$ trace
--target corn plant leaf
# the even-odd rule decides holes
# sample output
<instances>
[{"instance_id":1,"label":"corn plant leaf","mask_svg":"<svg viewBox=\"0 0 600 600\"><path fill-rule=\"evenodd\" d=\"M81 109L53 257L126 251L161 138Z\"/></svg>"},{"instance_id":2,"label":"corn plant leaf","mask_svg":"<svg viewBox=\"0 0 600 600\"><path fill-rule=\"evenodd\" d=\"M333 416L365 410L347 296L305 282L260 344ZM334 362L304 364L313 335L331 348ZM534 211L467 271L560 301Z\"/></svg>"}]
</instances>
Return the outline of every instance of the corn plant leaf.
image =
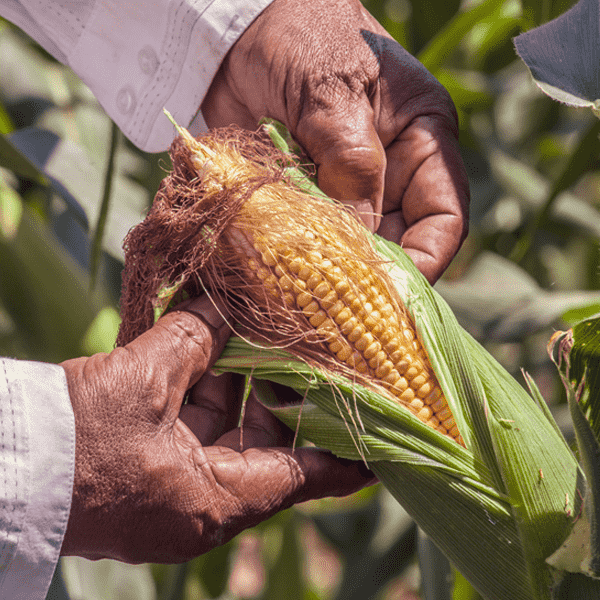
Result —
<instances>
[{"instance_id":1,"label":"corn plant leaf","mask_svg":"<svg viewBox=\"0 0 600 600\"><path fill-rule=\"evenodd\" d=\"M554 99L572 106L589 107L597 114L600 107L600 71L597 67L600 63L600 10L597 0L580 0L576 5L559 17L543 25L521 34L514 39L517 52L530 70L536 84L548 95Z\"/></svg>"},{"instance_id":2,"label":"corn plant leaf","mask_svg":"<svg viewBox=\"0 0 600 600\"><path fill-rule=\"evenodd\" d=\"M172 308L177 302L180 302L186 299L186 294L178 294L182 286L185 282L185 278L182 276L172 283L165 281L159 289L156 297L152 301L155 322L166 312L168 308Z\"/></svg>"},{"instance_id":3,"label":"corn plant leaf","mask_svg":"<svg viewBox=\"0 0 600 600\"><path fill-rule=\"evenodd\" d=\"M498 464L504 487L512 501L528 561L531 578L541 595L550 582L548 571L543 568L545 558L558 547L569 532L574 515L579 508L581 495L577 493L578 487L576 463L547 411L540 411L537 404L512 377L508 376L492 357L471 338L461 331L462 337L485 389L485 394L469 392L468 387L461 390L462 400L468 400L474 417L473 426L477 432L474 438L484 441L481 455L489 466ZM452 313L439 301L438 310L442 312L444 327L434 335L446 350L455 346L452 340L443 338L444 332L450 332L447 338L452 338ZM480 415L476 398L480 396L486 397L485 424L474 420ZM469 385L478 380L477 375L469 374L463 363L464 374L459 380L459 386ZM443 347L431 353L431 346L428 346L432 363L445 352ZM450 359L455 367L464 362L459 354ZM425 340L427 319L423 318L421 332ZM539 474L548 472L553 481L542 480ZM437 375L444 372L440 364L436 370ZM491 434L492 450L486 439ZM565 497L571 500L565 507ZM538 434L548 427L544 435ZM421 302L426 293L422 291Z\"/></svg>"},{"instance_id":4,"label":"corn plant leaf","mask_svg":"<svg viewBox=\"0 0 600 600\"><path fill-rule=\"evenodd\" d=\"M291 135L285 126L277 120L269 118L263 118L259 122L271 139L276 148L296 159L302 159L303 153L301 148ZM286 168L285 172L296 185L312 194L322 197L327 197L317 186L316 170L312 172L294 166Z\"/></svg>"},{"instance_id":5,"label":"corn plant leaf","mask_svg":"<svg viewBox=\"0 0 600 600\"><path fill-rule=\"evenodd\" d=\"M556 332L549 345L549 352L559 371L565 387L570 411L576 435L578 448L587 482L584 501L586 521L589 525L589 555L582 558L580 568L585 573L600 577L600 438L599 434L600 392L598 388L600 373L600 317L596 316L585 320L567 332ZM571 544L567 543L563 550L566 560L570 560ZM552 558L560 565L565 558L559 555ZM573 535L581 535L578 530Z\"/></svg>"},{"instance_id":6,"label":"corn plant leaf","mask_svg":"<svg viewBox=\"0 0 600 600\"><path fill-rule=\"evenodd\" d=\"M490 480L485 467L469 468L469 454L450 440L448 448L425 443L428 433L437 442L443 440L406 411L389 405L380 413L363 400L376 401L375 395L355 386L349 386L345 393L360 405L358 411L365 430L352 434L352 425L344 420L336 408L336 396L345 386L337 381L334 389L325 378L321 387L310 392L302 406L276 407L277 401L269 387L262 380L255 380L255 391L262 402L291 427L299 427L300 432L321 447L326 447L341 456L360 460L362 454L378 477L423 529L427 532L458 567L489 598L530 599L529 581L525 570L514 567L523 561L518 534L509 504L482 479ZM254 370L254 378L264 377L259 368ZM401 430L400 423L404 423L405 433ZM387 402L380 397L381 406Z\"/></svg>"},{"instance_id":7,"label":"corn plant leaf","mask_svg":"<svg viewBox=\"0 0 600 600\"><path fill-rule=\"evenodd\" d=\"M586 416L596 437L600 440L600 316L596 315L581 322L573 327L573 346L570 353L571 379L580 385L582 381L588 393L581 402L582 408L586 412Z\"/></svg>"}]
</instances>

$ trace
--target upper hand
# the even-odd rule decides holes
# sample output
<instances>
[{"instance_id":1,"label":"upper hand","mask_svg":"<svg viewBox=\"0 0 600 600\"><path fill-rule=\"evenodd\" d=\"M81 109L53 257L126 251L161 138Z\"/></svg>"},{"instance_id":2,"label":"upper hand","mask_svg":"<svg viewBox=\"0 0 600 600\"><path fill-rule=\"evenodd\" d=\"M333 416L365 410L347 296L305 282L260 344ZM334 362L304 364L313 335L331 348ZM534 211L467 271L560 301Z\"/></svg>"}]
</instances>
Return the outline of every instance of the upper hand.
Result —
<instances>
[{"instance_id":1,"label":"upper hand","mask_svg":"<svg viewBox=\"0 0 600 600\"><path fill-rule=\"evenodd\" d=\"M75 474L71 509L61 553L92 558L114 558L127 562L182 562L198 556L293 503L330 495L347 495L374 481L371 474L359 463L338 460L327 452L309 448L290 450L293 434L255 400L247 403L243 434L244 449L240 447L240 431L236 428L240 412L240 397L232 375L201 377L220 355L230 331L206 297L186 303L161 318L155 326L124 347L109 353L62 362L74 411L76 429ZM191 387L189 403L182 406L184 396Z\"/></svg>"},{"instance_id":2,"label":"upper hand","mask_svg":"<svg viewBox=\"0 0 600 600\"><path fill-rule=\"evenodd\" d=\"M402 245L432 284L449 264L466 236L468 225L468 182L459 151L457 117L449 94L421 64L396 43L357 0L275 0L258 17L230 50L211 86L201 108L209 128L235 124L254 130L259 119L266 116L282 121L317 166L319 188L331 196L354 205L368 228Z\"/></svg>"}]
</instances>

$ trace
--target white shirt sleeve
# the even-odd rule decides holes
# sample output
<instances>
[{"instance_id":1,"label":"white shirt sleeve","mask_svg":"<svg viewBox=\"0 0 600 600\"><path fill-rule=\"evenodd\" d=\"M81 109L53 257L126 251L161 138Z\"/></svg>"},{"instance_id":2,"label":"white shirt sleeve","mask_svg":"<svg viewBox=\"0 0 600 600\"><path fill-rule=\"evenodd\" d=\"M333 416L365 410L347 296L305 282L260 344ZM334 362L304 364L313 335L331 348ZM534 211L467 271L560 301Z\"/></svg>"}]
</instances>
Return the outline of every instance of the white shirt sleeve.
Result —
<instances>
[{"instance_id":1,"label":"white shirt sleeve","mask_svg":"<svg viewBox=\"0 0 600 600\"><path fill-rule=\"evenodd\" d=\"M166 151L174 136L174 129L163 113L163 107L170 111L180 124L187 126L194 120L193 129L196 134L207 128L198 110L212 80L228 50L253 20L273 0L140 0L133 2L115 0L0 0L0 14L18 25L59 60L69 65L90 88L107 113L131 141L146 152Z\"/></svg>"},{"instance_id":2,"label":"white shirt sleeve","mask_svg":"<svg viewBox=\"0 0 600 600\"><path fill-rule=\"evenodd\" d=\"M64 372L61 366L0 358L0 600L43 600L46 595L59 555L69 516L74 474L75 446L75 423Z\"/></svg>"}]
</instances>

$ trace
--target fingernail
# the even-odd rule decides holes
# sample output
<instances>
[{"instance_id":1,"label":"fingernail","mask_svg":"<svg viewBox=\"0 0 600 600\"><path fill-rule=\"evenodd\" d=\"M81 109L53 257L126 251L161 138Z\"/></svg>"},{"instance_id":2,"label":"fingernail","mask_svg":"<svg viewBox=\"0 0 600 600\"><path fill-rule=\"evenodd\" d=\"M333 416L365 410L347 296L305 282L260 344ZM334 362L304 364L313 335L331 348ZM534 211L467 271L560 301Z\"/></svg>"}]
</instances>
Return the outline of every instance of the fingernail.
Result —
<instances>
[{"instance_id":1,"label":"fingernail","mask_svg":"<svg viewBox=\"0 0 600 600\"><path fill-rule=\"evenodd\" d=\"M369 200L352 200L350 201L345 201L345 203L353 207L356 212L357 216L367 228L372 232L376 231L382 215L374 212L373 203Z\"/></svg>"},{"instance_id":2,"label":"fingernail","mask_svg":"<svg viewBox=\"0 0 600 600\"><path fill-rule=\"evenodd\" d=\"M224 326L229 315L228 311L222 303L215 299L211 299L208 295L203 295L192 300L185 308L185 310L196 314L209 325L216 329L219 329Z\"/></svg>"}]
</instances>

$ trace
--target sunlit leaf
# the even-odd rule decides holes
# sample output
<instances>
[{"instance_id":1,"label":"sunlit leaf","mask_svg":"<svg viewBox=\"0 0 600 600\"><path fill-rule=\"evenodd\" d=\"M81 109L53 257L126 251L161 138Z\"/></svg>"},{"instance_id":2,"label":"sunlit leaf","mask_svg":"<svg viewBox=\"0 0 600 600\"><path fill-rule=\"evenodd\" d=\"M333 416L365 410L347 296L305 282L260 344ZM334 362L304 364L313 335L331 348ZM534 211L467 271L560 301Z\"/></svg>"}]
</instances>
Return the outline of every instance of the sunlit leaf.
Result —
<instances>
[{"instance_id":1,"label":"sunlit leaf","mask_svg":"<svg viewBox=\"0 0 600 600\"><path fill-rule=\"evenodd\" d=\"M437 34L417 56L427 69L434 73L463 41L464 37L477 23L493 14L496 9L504 4L505 0L484 0L483 2L463 12L457 13Z\"/></svg>"},{"instance_id":2,"label":"sunlit leaf","mask_svg":"<svg viewBox=\"0 0 600 600\"><path fill-rule=\"evenodd\" d=\"M15 128L10 117L4 106L0 102L0 134L4 135L9 133Z\"/></svg>"},{"instance_id":3,"label":"sunlit leaf","mask_svg":"<svg viewBox=\"0 0 600 600\"><path fill-rule=\"evenodd\" d=\"M4 181L0 172L0 237L4 237L7 241L14 238L19 228L23 211L23 205L22 200L18 194Z\"/></svg>"},{"instance_id":4,"label":"sunlit leaf","mask_svg":"<svg viewBox=\"0 0 600 600\"><path fill-rule=\"evenodd\" d=\"M108 352L113 351L120 322L119 313L112 306L107 306L100 310L88 328L83 338L82 345L82 349L85 354L90 355L101 352Z\"/></svg>"}]
</instances>

